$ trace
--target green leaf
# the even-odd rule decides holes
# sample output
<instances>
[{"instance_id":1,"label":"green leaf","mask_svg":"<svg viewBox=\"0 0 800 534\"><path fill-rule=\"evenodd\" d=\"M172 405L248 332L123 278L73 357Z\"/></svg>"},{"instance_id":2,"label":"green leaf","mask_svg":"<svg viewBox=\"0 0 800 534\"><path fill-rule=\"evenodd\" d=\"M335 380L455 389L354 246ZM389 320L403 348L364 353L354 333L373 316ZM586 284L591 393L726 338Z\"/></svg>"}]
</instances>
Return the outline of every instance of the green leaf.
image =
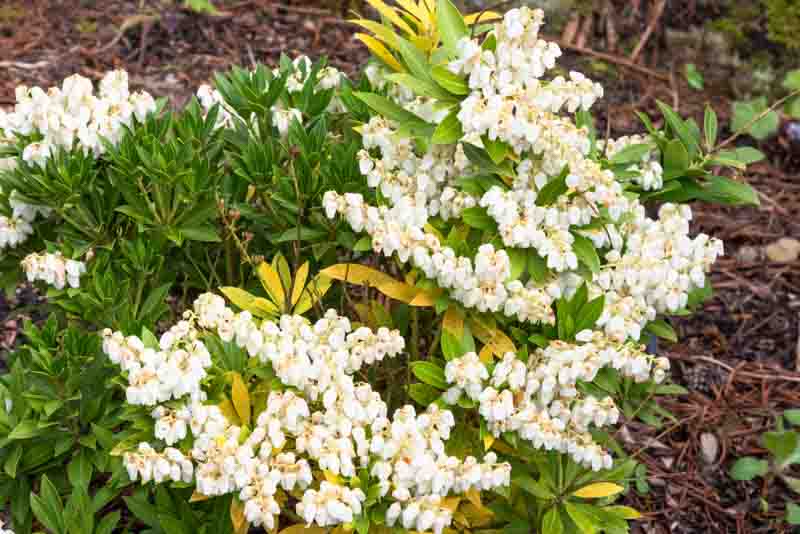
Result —
<instances>
[{"instance_id":1,"label":"green leaf","mask_svg":"<svg viewBox=\"0 0 800 534\"><path fill-rule=\"evenodd\" d=\"M408 388L408 393L410 398L422 406L427 406L436 400L441 396L441 391L430 385L423 383L416 383L410 385Z\"/></svg>"},{"instance_id":2,"label":"green leaf","mask_svg":"<svg viewBox=\"0 0 800 534\"><path fill-rule=\"evenodd\" d=\"M797 462L800 457L800 434L794 431L775 431L764 433L763 438L764 446L774 455L777 462L782 467L792 464Z\"/></svg>"},{"instance_id":3,"label":"green leaf","mask_svg":"<svg viewBox=\"0 0 800 534\"><path fill-rule=\"evenodd\" d=\"M573 232L574 241L573 244L573 250L579 261L588 267L592 273L597 273L600 269L600 260L593 243L590 239L580 234Z\"/></svg>"},{"instance_id":4,"label":"green leaf","mask_svg":"<svg viewBox=\"0 0 800 534\"><path fill-rule=\"evenodd\" d=\"M181 234L186 238L193 241L206 242L220 242L222 241L217 232L217 229L211 225L203 225L205 226L188 227L180 228Z\"/></svg>"},{"instance_id":5,"label":"green leaf","mask_svg":"<svg viewBox=\"0 0 800 534\"><path fill-rule=\"evenodd\" d=\"M676 332L670 324L665 319L656 319L658 320L651 321L647 323L644 329L645 331L653 334L661 338L669 341L673 343L677 343L678 339Z\"/></svg>"},{"instance_id":6,"label":"green leaf","mask_svg":"<svg viewBox=\"0 0 800 534\"><path fill-rule=\"evenodd\" d=\"M450 93L459 96L469 95L470 90L467 81L461 77L453 73L443 66L434 66L431 70L431 75L435 82Z\"/></svg>"},{"instance_id":7,"label":"green leaf","mask_svg":"<svg viewBox=\"0 0 800 534\"><path fill-rule=\"evenodd\" d=\"M42 475L39 495L30 493L30 503L33 513L37 520L54 534L66 534L66 530L63 515L63 506L59 497L58 492L46 475Z\"/></svg>"},{"instance_id":8,"label":"green leaf","mask_svg":"<svg viewBox=\"0 0 800 534\"><path fill-rule=\"evenodd\" d=\"M800 505L793 503L787 503L786 508L786 521L791 525L800 525Z\"/></svg>"},{"instance_id":9,"label":"green leaf","mask_svg":"<svg viewBox=\"0 0 800 534\"><path fill-rule=\"evenodd\" d=\"M595 534L597 531L597 527L601 526L595 514L592 513L593 506L585 504L566 502L564 506L569 516L576 525L582 534Z\"/></svg>"},{"instance_id":10,"label":"green leaf","mask_svg":"<svg viewBox=\"0 0 800 534\"><path fill-rule=\"evenodd\" d=\"M773 134L777 131L779 124L779 118L777 113L773 111L768 111L767 101L765 97L761 97L748 101L738 101L733 103L733 113L731 129L736 132L746 133L759 140L765 139ZM757 120L755 119L765 112L763 117Z\"/></svg>"},{"instance_id":11,"label":"green leaf","mask_svg":"<svg viewBox=\"0 0 800 534\"><path fill-rule=\"evenodd\" d=\"M436 145L447 144L452 144L457 142L464 136L462 126L457 116L458 114L458 108L452 110L436 128L434 131L432 138L432 143Z\"/></svg>"},{"instance_id":12,"label":"green leaf","mask_svg":"<svg viewBox=\"0 0 800 534\"><path fill-rule=\"evenodd\" d=\"M528 272L536 283L543 283L548 279L550 272L545 261L538 253L535 249L528 249L528 261L527 268Z\"/></svg>"},{"instance_id":13,"label":"green leaf","mask_svg":"<svg viewBox=\"0 0 800 534\"><path fill-rule=\"evenodd\" d=\"M693 133L685 121L683 121L671 107L661 101L657 101L657 105L670 128L681 141L689 154L689 159L698 152L698 140Z\"/></svg>"},{"instance_id":14,"label":"green leaf","mask_svg":"<svg viewBox=\"0 0 800 534\"><path fill-rule=\"evenodd\" d=\"M165 303L168 292L171 287L171 283L167 283L151 291L142 305L137 315L140 318L145 318L149 316L158 309L158 306Z\"/></svg>"},{"instance_id":15,"label":"green leaf","mask_svg":"<svg viewBox=\"0 0 800 534\"><path fill-rule=\"evenodd\" d=\"M518 473L512 477L512 483L539 499L546 500L551 500L554 498L554 494L543 484L537 481L529 475L525 473Z\"/></svg>"},{"instance_id":16,"label":"green leaf","mask_svg":"<svg viewBox=\"0 0 800 534\"><path fill-rule=\"evenodd\" d=\"M497 165L501 164L505 159L507 155L511 152L511 147L506 143L498 139L492 141L486 134L482 138L482 142L486 150L493 162Z\"/></svg>"},{"instance_id":17,"label":"green leaf","mask_svg":"<svg viewBox=\"0 0 800 534\"><path fill-rule=\"evenodd\" d=\"M730 473L731 477L735 480L742 481L750 481L757 477L762 477L769 472L769 462L766 460L761 460L754 457L744 457L737 460L731 468Z\"/></svg>"},{"instance_id":18,"label":"green leaf","mask_svg":"<svg viewBox=\"0 0 800 534\"><path fill-rule=\"evenodd\" d=\"M9 441L29 439L39 435L42 433L42 429L39 429L37 423L32 420L23 420L15 426L15 428L8 434L7 438Z\"/></svg>"},{"instance_id":19,"label":"green leaf","mask_svg":"<svg viewBox=\"0 0 800 534\"><path fill-rule=\"evenodd\" d=\"M482 230L493 232L497 230L497 223L492 217L487 214L486 208L476 206L462 210L461 216L464 222L471 227Z\"/></svg>"},{"instance_id":20,"label":"green leaf","mask_svg":"<svg viewBox=\"0 0 800 534\"><path fill-rule=\"evenodd\" d=\"M614 165L627 165L641 162L643 157L648 154L654 149L651 143L635 143L627 146L618 152L611 158L610 163Z\"/></svg>"},{"instance_id":21,"label":"green leaf","mask_svg":"<svg viewBox=\"0 0 800 534\"><path fill-rule=\"evenodd\" d=\"M792 91L800 90L800 69L795 69L787 73L784 79L782 84L785 89Z\"/></svg>"},{"instance_id":22,"label":"green leaf","mask_svg":"<svg viewBox=\"0 0 800 534\"><path fill-rule=\"evenodd\" d=\"M79 453L72 459L67 468L68 477L70 482L74 487L88 490L91 481L93 469L91 459L85 449L81 449Z\"/></svg>"},{"instance_id":23,"label":"green leaf","mask_svg":"<svg viewBox=\"0 0 800 534\"><path fill-rule=\"evenodd\" d=\"M22 444L17 444L12 447L10 452L6 458L4 464L4 471L13 479L16 477L17 467L22 456L23 452L23 448Z\"/></svg>"},{"instance_id":24,"label":"green leaf","mask_svg":"<svg viewBox=\"0 0 800 534\"><path fill-rule=\"evenodd\" d=\"M537 206L548 206L557 200L559 196L560 196L568 191L568 187L566 184L566 179L568 175L568 169L565 168L559 176L552 179L537 193L537 197L535 202Z\"/></svg>"},{"instance_id":25,"label":"green leaf","mask_svg":"<svg viewBox=\"0 0 800 534\"><path fill-rule=\"evenodd\" d=\"M703 188L703 193L696 198L703 200L724 203L735 205L760 205L758 194L752 187L747 184L733 180L729 178L720 176L711 176L710 180Z\"/></svg>"},{"instance_id":26,"label":"green leaf","mask_svg":"<svg viewBox=\"0 0 800 534\"><path fill-rule=\"evenodd\" d=\"M681 141L677 139L673 139L667 145L664 151L664 179L669 180L683 176L688 169L690 164L689 154Z\"/></svg>"},{"instance_id":27,"label":"green leaf","mask_svg":"<svg viewBox=\"0 0 800 534\"><path fill-rule=\"evenodd\" d=\"M411 362L411 371L418 379L424 383L439 389L444 390L448 388L448 384L445 378L444 370L439 366L431 362L423 361Z\"/></svg>"},{"instance_id":28,"label":"green leaf","mask_svg":"<svg viewBox=\"0 0 800 534\"><path fill-rule=\"evenodd\" d=\"M706 105L704 116L704 131L706 146L709 151L715 146L718 134L718 119L716 113L710 105Z\"/></svg>"},{"instance_id":29,"label":"green leaf","mask_svg":"<svg viewBox=\"0 0 800 534\"><path fill-rule=\"evenodd\" d=\"M457 44L459 40L468 35L467 26L460 12L453 4L450 0L437 0L437 25L444 48L452 56L457 55Z\"/></svg>"},{"instance_id":30,"label":"green leaf","mask_svg":"<svg viewBox=\"0 0 800 534\"><path fill-rule=\"evenodd\" d=\"M451 95L438 86L432 79L416 77L406 73L394 73L386 76L387 79L409 89L415 94L440 100L452 100Z\"/></svg>"},{"instance_id":31,"label":"green leaf","mask_svg":"<svg viewBox=\"0 0 800 534\"><path fill-rule=\"evenodd\" d=\"M408 128L413 132L425 136L430 135L433 131L433 125L429 124L417 115L406 110L397 104L385 97L372 93L358 92L353 95L366 104L377 113L391 120L396 121L400 125Z\"/></svg>"},{"instance_id":32,"label":"green leaf","mask_svg":"<svg viewBox=\"0 0 800 534\"><path fill-rule=\"evenodd\" d=\"M397 41L398 47L402 57L412 75L417 78L426 82L431 80L429 72L429 64L423 52L404 38L398 36Z\"/></svg>"},{"instance_id":33,"label":"green leaf","mask_svg":"<svg viewBox=\"0 0 800 534\"><path fill-rule=\"evenodd\" d=\"M114 530L119 522L121 515L119 511L115 511L105 515L100 521L95 529L94 534L112 534Z\"/></svg>"},{"instance_id":34,"label":"green leaf","mask_svg":"<svg viewBox=\"0 0 800 534\"><path fill-rule=\"evenodd\" d=\"M737 148L734 152L736 159L746 165L747 165L761 161L765 159L765 155L760 151L752 147L746 146Z\"/></svg>"},{"instance_id":35,"label":"green leaf","mask_svg":"<svg viewBox=\"0 0 800 534\"><path fill-rule=\"evenodd\" d=\"M545 514L542 520L542 525L541 534L562 534L564 531L564 527L558 506L552 506Z\"/></svg>"},{"instance_id":36,"label":"green leaf","mask_svg":"<svg viewBox=\"0 0 800 534\"><path fill-rule=\"evenodd\" d=\"M687 63L685 66L685 74L687 81L688 85L693 89L698 91L702 91L704 87L704 78L701 72L697 68L695 64L691 63Z\"/></svg>"},{"instance_id":37,"label":"green leaf","mask_svg":"<svg viewBox=\"0 0 800 534\"><path fill-rule=\"evenodd\" d=\"M784 416L789 423L793 425L800 425L800 409L788 409L783 412Z\"/></svg>"},{"instance_id":38,"label":"green leaf","mask_svg":"<svg viewBox=\"0 0 800 534\"><path fill-rule=\"evenodd\" d=\"M604 295L600 295L583 305L577 315L575 326L576 333L588 329L593 329L597 321L602 314L604 307Z\"/></svg>"}]
</instances>

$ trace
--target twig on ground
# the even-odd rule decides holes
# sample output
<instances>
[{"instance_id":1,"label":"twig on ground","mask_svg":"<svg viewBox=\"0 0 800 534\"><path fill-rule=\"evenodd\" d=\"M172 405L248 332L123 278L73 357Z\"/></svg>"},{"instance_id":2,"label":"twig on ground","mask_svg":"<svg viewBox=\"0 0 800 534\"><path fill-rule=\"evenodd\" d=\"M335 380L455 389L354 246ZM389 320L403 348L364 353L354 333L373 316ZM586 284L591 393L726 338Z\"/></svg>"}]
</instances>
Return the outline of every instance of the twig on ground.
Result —
<instances>
[{"instance_id":1,"label":"twig on ground","mask_svg":"<svg viewBox=\"0 0 800 534\"><path fill-rule=\"evenodd\" d=\"M606 53L596 51L592 49L581 47L552 37L546 39L554 41L562 48L601 59L630 69L646 75L666 82L670 81L669 75L631 62L627 59L622 57Z\"/></svg>"},{"instance_id":2,"label":"twig on ground","mask_svg":"<svg viewBox=\"0 0 800 534\"><path fill-rule=\"evenodd\" d=\"M636 63L640 54L649 40L664 10L666 4L666 0L659 0L654 7L647 27L641 38L631 54L630 59L631 62Z\"/></svg>"}]
</instances>

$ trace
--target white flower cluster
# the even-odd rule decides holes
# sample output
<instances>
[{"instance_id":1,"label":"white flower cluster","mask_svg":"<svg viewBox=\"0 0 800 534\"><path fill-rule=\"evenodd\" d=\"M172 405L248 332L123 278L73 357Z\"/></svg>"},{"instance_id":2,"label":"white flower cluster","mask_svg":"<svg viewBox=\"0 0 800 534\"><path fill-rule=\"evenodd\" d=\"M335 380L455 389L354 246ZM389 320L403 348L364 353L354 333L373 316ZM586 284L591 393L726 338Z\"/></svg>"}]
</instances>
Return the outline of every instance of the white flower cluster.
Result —
<instances>
[{"instance_id":1,"label":"white flower cluster","mask_svg":"<svg viewBox=\"0 0 800 534\"><path fill-rule=\"evenodd\" d=\"M28 204L23 202L18 199L15 191L12 191L9 197L9 202L12 212L10 217L4 216L0 216L0 250L7 248L14 248L26 240L33 232L32 224L40 214L44 218L49 216L51 211L49 208Z\"/></svg>"},{"instance_id":2,"label":"white flower cluster","mask_svg":"<svg viewBox=\"0 0 800 534\"><path fill-rule=\"evenodd\" d=\"M498 462L495 454L488 454L482 463L470 456L464 460L446 455L444 445L455 423L452 413L434 405L419 415L411 405L401 408L390 419L387 405L369 384L355 382L352 376L364 366L401 353L405 342L398 332L382 328L375 332L363 327L353 330L348 320L331 310L314 324L299 316L283 316L277 323L270 321L256 322L248 312L233 313L219 296L205 294L196 299L193 311L186 312L184 321L160 338L169 347L197 338L196 326L246 349L257 365L269 364L282 383L292 389L270 391L265 408L256 418L252 430L230 422L218 406L204 405L201 394L190 404L174 407L158 406L151 414L156 420L156 436L167 444L179 442L189 429L193 438L192 449L184 454L194 462L193 474L197 492L210 496L238 492L248 522L270 529L277 525L282 491L297 498L296 512L308 523L325 527L350 522L362 512L366 496L362 490L343 483L365 468L384 495L395 502L387 513L387 521L413 525L416 530L432 530L438 534L452 522L452 513L439 504L448 494L491 489L510 484L510 464ZM148 350L138 338L105 332L104 351L130 375ZM162 464L170 452L156 453L149 444L143 444L138 452L126 456L126 467L143 478L171 477L179 472ZM327 478L317 486L311 467L324 471Z\"/></svg>"},{"instance_id":3,"label":"white flower cluster","mask_svg":"<svg viewBox=\"0 0 800 534\"><path fill-rule=\"evenodd\" d=\"M455 404L463 394L479 404L479 413L495 435L513 431L536 447L568 454L576 461L596 470L612 467L612 458L590 437L589 426L600 427L618 422L619 413L611 398L598 399L592 396L581 396L576 388L578 380L591 382L602 367L611 366L624 375L641 382L652 377L657 383L663 380L670 363L666 358L654 358L643 352L643 347L615 342L600 333L587 330L578 333L578 343L554 341L545 349L536 350L526 365L510 352L490 372L473 351L447 363L444 376L451 387L444 396L446 403Z\"/></svg>"},{"instance_id":4,"label":"white flower cluster","mask_svg":"<svg viewBox=\"0 0 800 534\"><path fill-rule=\"evenodd\" d=\"M215 126L228 128L232 127L242 119L224 100L221 93L207 84L203 84L198 89L196 95L202 108L207 112L215 105L220 105ZM307 56L299 56L293 61L292 70L286 81L286 90L290 93L296 93L302 90L312 71L312 62ZM282 137L286 136L290 126L294 120L303 123L303 115L299 109L287 107L279 100L271 109L273 126L277 128ZM338 88L345 74L332 67L324 67L317 72L317 79L316 90L326 90ZM339 112L343 110L343 106L338 96L334 96L328 107L328 111ZM273 76L280 76L280 69L272 69Z\"/></svg>"},{"instance_id":5,"label":"white flower cluster","mask_svg":"<svg viewBox=\"0 0 800 534\"><path fill-rule=\"evenodd\" d=\"M589 109L602 94L602 88L579 73L546 81L542 78L560 55L558 47L539 38L544 13L524 7L510 10L493 30L496 49L485 49L477 39L465 38L458 44L458 56L448 65L451 72L466 77L470 92L457 109L464 136L452 145L434 145L421 155L419 145L390 120L375 116L361 129L364 149L359 155L360 168L369 186L378 189L387 206L368 206L360 195L328 192L322 202L329 219L341 214L355 231L370 234L374 251L409 262L466 307L505 314L526 322L553 323L552 303L557 297L570 296L586 277L592 297L605 295L605 309L596 326L617 340L639 339L644 326L659 313L675 312L685 306L690 292L704 285L704 276L722 250L721 242L703 235L689 238L690 209L664 205L657 221L646 217L643 205L593 155L589 133L564 114ZM479 247L474 258L459 257L425 226L433 215L446 220L459 217L465 208L480 206L496 223L504 247L529 250L543 259L552 276L542 282L509 280L511 269L507 253L488 244ZM478 197L462 191L457 180L480 172L465 157L465 144L484 147L485 141L504 143L513 154L505 160L510 173ZM663 174L655 147L644 152L640 162L628 166L630 181L649 191L663 186ZM388 93L401 105L431 122L441 122L441 114L419 112L423 109L442 109L434 99L410 96L374 71L367 74L379 84L389 84ZM590 239L602 263L601 272L582 276L578 246ZM649 137L631 136L598 144L609 158L634 144L655 145ZM563 181L561 194L540 203L543 190L554 190L555 181Z\"/></svg>"},{"instance_id":6,"label":"white flower cluster","mask_svg":"<svg viewBox=\"0 0 800 534\"><path fill-rule=\"evenodd\" d=\"M158 484L166 481L183 482L187 483L192 481L194 467L191 461L182 454L179 450L169 447L162 452L158 452L147 443L139 443L137 452L128 452L123 455L123 461L131 480L135 481L140 479L143 484L152 481Z\"/></svg>"},{"instance_id":7,"label":"white flower cluster","mask_svg":"<svg viewBox=\"0 0 800 534\"><path fill-rule=\"evenodd\" d=\"M329 190L323 197L323 206L329 219L341 213L355 231L366 231L372 238L372 249L389 257L396 252L402 262L412 261L412 265L423 271L425 276L436 281L440 287L450 290L450 296L468 307L483 311L501 312L524 321L552 323L554 319L551 303L561 294L558 284L551 284L543 288L536 287L531 281L526 286L517 280L508 280L511 270L509 257L504 250L497 250L490 244L482 244L474 260L456 255L453 249L442 245L437 237L407 219L414 215L403 205L373 207L365 204L361 195L349 193L342 195Z\"/></svg>"},{"instance_id":8,"label":"white flower cluster","mask_svg":"<svg viewBox=\"0 0 800 534\"><path fill-rule=\"evenodd\" d=\"M211 357L206 347L198 337L198 330L188 321L181 321L162 336L160 342L160 350L146 346L137 336L126 337L121 333L106 329L103 333L103 349L113 363L118 364L127 375L126 399L129 404L151 406L187 396L193 401L205 401L205 393L201 387L201 382L207 375L206 369L211 366ZM181 432L180 428L174 428L178 423L172 421L173 414L156 410L152 413L154 418L160 419L169 415L169 419L157 427L157 431L177 441ZM175 413L174 418L186 418Z\"/></svg>"},{"instance_id":9,"label":"white flower cluster","mask_svg":"<svg viewBox=\"0 0 800 534\"><path fill-rule=\"evenodd\" d=\"M60 252L50 253L31 253L23 259L21 264L29 282L40 280L60 290L67 285L77 289L80 285L80 276L86 272L86 266L84 262L64 258Z\"/></svg>"},{"instance_id":10,"label":"white flower cluster","mask_svg":"<svg viewBox=\"0 0 800 534\"><path fill-rule=\"evenodd\" d=\"M0 519L0 534L14 534L13 530L9 528L5 528L4 522Z\"/></svg>"},{"instance_id":11,"label":"white flower cluster","mask_svg":"<svg viewBox=\"0 0 800 534\"><path fill-rule=\"evenodd\" d=\"M56 148L70 149L77 144L86 153L102 154L105 149L102 140L115 144L120 140L124 127L132 123L134 116L140 121L157 108L153 97L145 92L131 93L128 86L128 74L121 69L106 74L100 82L98 94L95 96L92 81L76 74L65 79L61 87L52 87L46 91L38 87L30 88L20 85L16 90L16 105L12 112L7 113L0 110L0 130L6 137L20 137L35 136L42 139L26 145L22 155L23 160L29 163L43 165Z\"/></svg>"}]
</instances>

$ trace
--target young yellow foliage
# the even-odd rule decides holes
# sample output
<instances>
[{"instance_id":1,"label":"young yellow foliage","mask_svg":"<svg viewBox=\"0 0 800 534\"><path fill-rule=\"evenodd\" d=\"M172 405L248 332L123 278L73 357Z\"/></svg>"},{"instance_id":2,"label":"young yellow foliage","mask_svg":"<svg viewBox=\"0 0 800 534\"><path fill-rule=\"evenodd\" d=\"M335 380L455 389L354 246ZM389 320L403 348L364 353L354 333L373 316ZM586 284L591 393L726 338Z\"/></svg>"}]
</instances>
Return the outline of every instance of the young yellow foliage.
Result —
<instances>
[{"instance_id":1,"label":"young yellow foliage","mask_svg":"<svg viewBox=\"0 0 800 534\"><path fill-rule=\"evenodd\" d=\"M188 503L200 502L208 500L210 497L201 493L194 491L189 500Z\"/></svg>"},{"instance_id":2,"label":"young yellow foliage","mask_svg":"<svg viewBox=\"0 0 800 534\"><path fill-rule=\"evenodd\" d=\"M262 285L272 301L281 309L285 308L286 298L284 288L280 275L277 270L273 266L266 262L262 262L257 269L257 274Z\"/></svg>"},{"instance_id":3,"label":"young yellow foliage","mask_svg":"<svg viewBox=\"0 0 800 534\"><path fill-rule=\"evenodd\" d=\"M625 487L609 482L597 482L583 487L572 493L573 496L588 499L604 498L615 495L623 491Z\"/></svg>"},{"instance_id":4,"label":"young yellow foliage","mask_svg":"<svg viewBox=\"0 0 800 534\"><path fill-rule=\"evenodd\" d=\"M241 423L236 409L230 399L225 398L223 401L218 404L218 407L222 413L231 424L236 424Z\"/></svg>"},{"instance_id":5,"label":"young yellow foliage","mask_svg":"<svg viewBox=\"0 0 800 534\"><path fill-rule=\"evenodd\" d=\"M457 306L451 305L446 311L444 315L442 325L444 329L453 335L460 340L463 334L464 320L464 314Z\"/></svg>"},{"instance_id":6,"label":"young yellow foliage","mask_svg":"<svg viewBox=\"0 0 800 534\"><path fill-rule=\"evenodd\" d=\"M332 278L320 274L310 281L303 290L300 297L294 306L293 313L299 315L304 313L313 307L315 303L321 299L325 295L332 285Z\"/></svg>"},{"instance_id":7,"label":"young yellow foliage","mask_svg":"<svg viewBox=\"0 0 800 534\"><path fill-rule=\"evenodd\" d=\"M247 532L249 526L244 514L244 505L238 498L234 497L231 502L230 509L230 515L235 534L242 534Z\"/></svg>"},{"instance_id":8,"label":"young yellow foliage","mask_svg":"<svg viewBox=\"0 0 800 534\"><path fill-rule=\"evenodd\" d=\"M391 28L383 24L367 19L356 19L349 21L360 26L373 33L375 38L379 39L381 41L387 46L396 50L398 49L398 36Z\"/></svg>"},{"instance_id":9,"label":"young yellow foliage","mask_svg":"<svg viewBox=\"0 0 800 534\"><path fill-rule=\"evenodd\" d=\"M416 32L411 27L398 13L395 9L388 6L381 0L367 0L367 2L383 16L396 26L411 36L416 35Z\"/></svg>"},{"instance_id":10,"label":"young yellow foliage","mask_svg":"<svg viewBox=\"0 0 800 534\"><path fill-rule=\"evenodd\" d=\"M285 288L289 288L292 282L291 273L288 262L284 256L279 251L273 258L271 264L274 269L278 272L281 279L282 286Z\"/></svg>"},{"instance_id":11,"label":"young yellow foliage","mask_svg":"<svg viewBox=\"0 0 800 534\"><path fill-rule=\"evenodd\" d=\"M260 297L255 296L246 291L236 287L221 287L220 290L233 304L243 310L249 311L253 316L262 318L273 317L280 314L277 306L268 300Z\"/></svg>"},{"instance_id":12,"label":"young yellow foliage","mask_svg":"<svg viewBox=\"0 0 800 534\"><path fill-rule=\"evenodd\" d=\"M292 306L296 305L300 298L305 287L309 272L309 262L305 262L300 266L295 274L292 290L291 302Z\"/></svg>"},{"instance_id":13,"label":"young yellow foliage","mask_svg":"<svg viewBox=\"0 0 800 534\"><path fill-rule=\"evenodd\" d=\"M371 52L384 63L389 67L398 72L405 72L404 68L400 63L382 43L373 37L369 35L361 33L357 33L355 37L366 45Z\"/></svg>"},{"instance_id":14,"label":"young yellow foliage","mask_svg":"<svg viewBox=\"0 0 800 534\"><path fill-rule=\"evenodd\" d=\"M413 306L432 306L436 298L435 294L415 287L395 279L390 276L375 269L359 264L336 264L325 269L320 273L331 278L355 284L364 285L375 288L386 296Z\"/></svg>"},{"instance_id":15,"label":"young yellow foliage","mask_svg":"<svg viewBox=\"0 0 800 534\"><path fill-rule=\"evenodd\" d=\"M238 371L231 374L232 382L232 402L237 414L244 425L249 425L251 416L251 405L249 391Z\"/></svg>"},{"instance_id":16,"label":"young yellow foliage","mask_svg":"<svg viewBox=\"0 0 800 534\"><path fill-rule=\"evenodd\" d=\"M500 357L509 352L517 352L512 340L503 332L494 326L489 326L474 317L470 317L468 323L471 330L475 337L485 345L490 346L493 353Z\"/></svg>"}]
</instances>

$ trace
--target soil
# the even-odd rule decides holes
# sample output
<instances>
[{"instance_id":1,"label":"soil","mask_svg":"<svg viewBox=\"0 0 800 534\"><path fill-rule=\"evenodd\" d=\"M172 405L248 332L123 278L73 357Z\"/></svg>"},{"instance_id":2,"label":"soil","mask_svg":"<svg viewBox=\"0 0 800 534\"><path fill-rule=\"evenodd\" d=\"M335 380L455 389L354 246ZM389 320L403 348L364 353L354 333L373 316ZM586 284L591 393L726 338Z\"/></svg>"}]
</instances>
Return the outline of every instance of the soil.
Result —
<instances>
[{"instance_id":1,"label":"soil","mask_svg":"<svg viewBox=\"0 0 800 534\"><path fill-rule=\"evenodd\" d=\"M780 134L759 144L769 160L752 166L743 178L761 193L761 206L747 209L694 205L693 230L724 238L727 256L716 264L712 276L715 292L700 314L674 321L682 341L660 349L673 360L673 381L689 388L691 393L661 402L677 418L658 429L629 421L619 434L627 449L647 466L648 492L630 491L625 499L645 515L632 529L640 533L758 533L789 532L781 519L786 501L798 498L779 483L735 482L727 474L734 460L747 454L765 457L758 436L773 427L776 414L787 408L800 406L800 262L776 263L764 255L764 247L783 237L800 238L800 143L790 137L800 126L786 122ZM109 69L122 66L130 72L132 85L182 105L213 73L232 65L275 64L280 54L326 56L332 65L353 74L369 55L353 37L355 29L340 18L342 10L313 7L324 3L257 0L218 3L220 16L203 16L153 0L5 0L0 8L0 105L13 105L16 84L51 86L74 72L96 79ZM560 36L568 64L603 82L607 96L598 108L598 127L615 135L642 131L634 109L654 115L658 98L701 121L704 104L711 103L719 114L725 136L736 73L729 61L703 41L679 47L674 39L693 39L688 25L702 25L707 17L718 15L717 2L668 1L659 17L655 17L660 0L631 0L612 18L594 14L592 26L583 19L565 17L565 26L547 29ZM0 299L1 343L5 349L14 344L19 324L37 297L25 287L10 301ZM694 62L705 76L704 91L691 89L683 75L685 62ZM631 69L631 54L651 25L650 37Z\"/></svg>"}]
</instances>

